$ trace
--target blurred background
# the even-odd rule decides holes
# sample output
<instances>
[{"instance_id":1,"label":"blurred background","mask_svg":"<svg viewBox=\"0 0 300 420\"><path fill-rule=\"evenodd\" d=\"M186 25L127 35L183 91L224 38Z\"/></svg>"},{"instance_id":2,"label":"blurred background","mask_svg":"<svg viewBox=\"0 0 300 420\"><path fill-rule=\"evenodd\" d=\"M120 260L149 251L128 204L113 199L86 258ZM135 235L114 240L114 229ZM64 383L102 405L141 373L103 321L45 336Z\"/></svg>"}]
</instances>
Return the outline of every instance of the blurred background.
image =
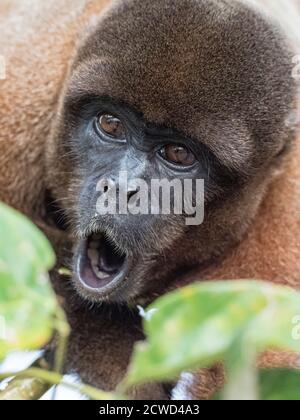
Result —
<instances>
[{"instance_id":1,"label":"blurred background","mask_svg":"<svg viewBox=\"0 0 300 420\"><path fill-rule=\"evenodd\" d=\"M300 42L300 0L248 0L252 3L264 8L269 12L270 12L276 17L290 34L293 39L299 44ZM300 44L299 47L300 50Z\"/></svg>"}]
</instances>

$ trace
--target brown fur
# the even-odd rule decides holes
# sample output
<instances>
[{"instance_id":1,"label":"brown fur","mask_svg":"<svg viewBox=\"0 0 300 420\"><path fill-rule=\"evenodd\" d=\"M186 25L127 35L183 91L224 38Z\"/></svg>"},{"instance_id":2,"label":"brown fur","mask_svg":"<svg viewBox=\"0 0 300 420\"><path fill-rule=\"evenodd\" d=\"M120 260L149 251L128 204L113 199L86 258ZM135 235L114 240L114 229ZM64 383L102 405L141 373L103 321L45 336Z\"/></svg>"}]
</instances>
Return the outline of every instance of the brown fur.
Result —
<instances>
[{"instance_id":1,"label":"brown fur","mask_svg":"<svg viewBox=\"0 0 300 420\"><path fill-rule=\"evenodd\" d=\"M44 224L45 160L45 141L49 136L51 125L59 107L58 101L69 66L76 52L76 47L93 16L98 14L109 1L65 0L58 3L54 0L41 4L41 0L34 0L29 7L24 1L16 0L10 1L2 0L0 7L0 53L7 59L7 79L0 82L0 198L28 215L39 224ZM232 223L232 236L239 241L247 233L240 245L231 250L225 259L214 263L200 273L199 269L178 280L175 286L201 279L224 279L257 278L299 287L300 261L299 239L300 181L299 165L300 153L299 142L295 142L293 151L288 153L282 168L260 173L263 180L261 188L257 188L257 178L252 191L251 185L244 193L244 202L238 209L234 200L228 211L236 214L236 223ZM142 337L139 323L127 314L125 318L111 320L108 314L91 312L82 306L69 289L68 280L59 278L55 280L56 289L66 299L66 307L73 330L70 345L70 357L68 367L79 372L83 380L109 390L113 389L123 376L129 360L134 342ZM146 86L147 95L133 97L134 92L139 95L139 90L116 93L121 99L133 104L138 103L148 119L158 121L176 117L165 114L161 111L171 109L168 89L176 85L171 72L167 76L167 91L156 93L157 85L151 84ZM227 163L243 168L245 156L252 150L235 148L231 150L212 145ZM207 397L220 383L220 375L213 370L211 375L198 376L201 384L194 397ZM137 397L167 398L166 390L158 385L144 390ZM219 256L225 248L214 235L211 226L215 223L213 219L206 227L213 248ZM57 237L58 250L69 246L57 231L47 230L54 243ZM175 68L183 70L185 62L177 62ZM204 235L202 247L206 248L207 239ZM282 356L287 364L293 360ZM147 79L147 67L142 76ZM278 365L278 356L274 357L274 363ZM160 100L163 108L158 112ZM231 154L238 151L233 160ZM182 80L182 89L187 88ZM212 250L207 248L208 257ZM178 58L183 56L179 50ZM243 220L242 226L236 226ZM171 257L177 254L171 252Z\"/></svg>"},{"instance_id":2,"label":"brown fur","mask_svg":"<svg viewBox=\"0 0 300 420\"><path fill-rule=\"evenodd\" d=\"M43 204L44 178L44 156L45 140L49 134L51 122L56 112L58 97L76 44L83 29L91 18L97 15L109 1L105 0L92 1L80 0L66 0L59 2L52 0L46 3L39 0L27 1L15 0L11 1L3 0L0 5L0 54L5 57L7 68L7 75L6 80L0 80L0 123L1 127L0 140L0 200L4 200L13 206L30 215L38 215Z\"/></svg>"},{"instance_id":3,"label":"brown fur","mask_svg":"<svg viewBox=\"0 0 300 420\"><path fill-rule=\"evenodd\" d=\"M299 190L300 168L299 164L300 156L300 142L297 141L292 150L286 158L282 168L276 174L270 186L256 218L243 241L235 248L229 254L223 261L210 267L204 271L201 277L206 280L221 279L260 279L297 288L300 288L300 250L299 246L300 234L300 203ZM184 282L195 281L199 273L195 273L187 276Z\"/></svg>"},{"instance_id":4,"label":"brown fur","mask_svg":"<svg viewBox=\"0 0 300 420\"><path fill-rule=\"evenodd\" d=\"M138 248L143 248L143 264L136 264L129 277L134 289L128 292L124 283L119 293L141 303L163 293L170 283L170 278L195 266L203 268L225 255L228 249L240 241L256 216L270 182L279 164L277 154L293 140L294 134L285 124L294 110L295 84L290 76L292 71L292 54L287 43L276 29L239 2L197 2L188 0L176 1L145 1L141 2L127 1L115 2L81 46L70 70L51 135L51 141L47 143L47 183L55 198L59 200L81 235L79 211L76 207L82 181L76 172L75 157L67 150L66 139L72 139L74 122L72 110L75 103L90 95L105 96L124 102L140 112L147 122L173 127L185 135L197 140L209 148L235 180L228 188L214 184L210 187L207 207L203 226L188 230L183 223L163 223L159 230L160 240L151 241L150 232L145 242L140 236ZM91 220L95 203L89 202L85 212ZM120 237L111 226L112 236ZM252 27L256 27L255 38L252 33ZM220 184L226 184L225 175ZM164 263L168 252L168 264Z\"/></svg>"}]
</instances>

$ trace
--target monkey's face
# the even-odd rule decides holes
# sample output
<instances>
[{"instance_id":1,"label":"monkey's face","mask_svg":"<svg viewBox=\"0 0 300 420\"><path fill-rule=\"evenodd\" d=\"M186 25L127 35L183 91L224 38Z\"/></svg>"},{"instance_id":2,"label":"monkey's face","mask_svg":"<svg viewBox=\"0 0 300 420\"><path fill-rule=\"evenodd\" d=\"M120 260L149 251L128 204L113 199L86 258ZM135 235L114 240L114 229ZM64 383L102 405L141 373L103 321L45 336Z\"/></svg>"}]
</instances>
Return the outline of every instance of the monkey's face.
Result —
<instances>
[{"instance_id":1,"label":"monkey's face","mask_svg":"<svg viewBox=\"0 0 300 420\"><path fill-rule=\"evenodd\" d=\"M74 234L74 285L83 296L94 301L135 301L157 295L181 274L194 267L203 265L225 254L229 247L238 242L255 216L275 161L290 139L291 133L286 127L286 121L294 106L295 86L291 77L292 63L288 49L278 32L255 13L239 3L189 0L130 0L116 2L104 15L93 32L82 44L69 74L62 100L60 114L55 126L48 151L48 181L54 198L60 200ZM201 192L193 188L192 203L205 206L204 222L196 227L186 224L187 212L176 212L173 198L169 215L151 211L151 182L164 179L169 181L204 180L205 189L201 204L197 200ZM104 197L109 198L112 206L106 215L103 211ZM141 181L150 188L142 192Z\"/></svg>"}]
</instances>

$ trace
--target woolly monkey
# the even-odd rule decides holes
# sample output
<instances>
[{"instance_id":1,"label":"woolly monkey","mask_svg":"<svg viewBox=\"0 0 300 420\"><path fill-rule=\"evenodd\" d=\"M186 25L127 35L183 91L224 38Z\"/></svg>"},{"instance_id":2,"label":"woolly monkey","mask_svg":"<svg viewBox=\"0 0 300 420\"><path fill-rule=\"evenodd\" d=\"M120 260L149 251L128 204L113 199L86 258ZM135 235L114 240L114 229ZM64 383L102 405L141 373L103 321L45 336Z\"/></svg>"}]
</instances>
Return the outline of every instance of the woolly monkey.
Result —
<instances>
[{"instance_id":1,"label":"woolly monkey","mask_svg":"<svg viewBox=\"0 0 300 420\"><path fill-rule=\"evenodd\" d=\"M53 282L58 294L64 297L66 310L73 329L67 368L78 373L83 380L104 389L113 389L124 376L135 340L143 338L139 317L132 309L137 305L146 305L162 294L195 280L232 278L256 278L298 286L299 264L299 199L297 195L299 178L299 147L296 142L297 85L293 76L293 51L279 28L264 15L242 1L182 0L115 0L103 13L99 13L106 2L94 1L72 2L72 16L66 15L71 2L63 1L57 20L54 2L49 2L48 10L41 13L39 2L35 1L36 14L47 17L47 24L16 33L6 49L17 69L25 72L15 86L9 71L1 95L0 120L4 129L0 140L2 169L0 173L1 198L30 215L35 221L54 225L45 229L56 246L60 264L69 262L73 271L72 280L53 273ZM98 181L103 178L111 180L110 186L126 196L129 204L137 200L140 190L129 185L137 178L149 182L153 179L205 179L205 221L200 226L187 226L184 215L99 215L96 211ZM208 397L222 382L221 373L211 370L195 379L195 389L188 392L194 397ZM136 391L136 398L169 398L169 388L157 383ZM10 36L9 22L14 22L16 12L5 2L4 28ZM126 190L117 175L124 170L130 175ZM23 53L18 55L12 50L16 44ZM94 304L90 311L85 302Z\"/></svg>"}]
</instances>

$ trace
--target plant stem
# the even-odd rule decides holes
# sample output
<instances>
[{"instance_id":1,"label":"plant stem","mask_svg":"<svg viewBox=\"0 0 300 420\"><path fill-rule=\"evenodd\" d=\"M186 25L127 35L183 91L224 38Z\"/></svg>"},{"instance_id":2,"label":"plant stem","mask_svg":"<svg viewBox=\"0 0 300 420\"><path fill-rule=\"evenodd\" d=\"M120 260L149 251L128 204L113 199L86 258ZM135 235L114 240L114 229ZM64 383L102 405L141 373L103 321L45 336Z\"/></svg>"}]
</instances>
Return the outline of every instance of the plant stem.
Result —
<instances>
[{"instance_id":1,"label":"plant stem","mask_svg":"<svg viewBox=\"0 0 300 420\"><path fill-rule=\"evenodd\" d=\"M68 341L70 333L70 328L68 323L66 319L66 315L58 304L57 311L57 317L55 325L58 335L57 343L58 341L57 347L55 352L54 371L57 373L63 373L63 368L65 356L67 349Z\"/></svg>"},{"instance_id":2,"label":"plant stem","mask_svg":"<svg viewBox=\"0 0 300 420\"><path fill-rule=\"evenodd\" d=\"M0 393L0 400L38 400L48 391L49 385L43 381L37 378L32 378L24 379L16 378L9 382L5 390Z\"/></svg>"},{"instance_id":3,"label":"plant stem","mask_svg":"<svg viewBox=\"0 0 300 420\"><path fill-rule=\"evenodd\" d=\"M231 366L228 370L227 384L226 385L223 394L223 400L230 401L254 401L258 400L258 374L256 365L257 357L257 353L250 348L249 347L247 355L245 350L244 355L241 355L239 360L235 361L235 365L231 364Z\"/></svg>"},{"instance_id":4,"label":"plant stem","mask_svg":"<svg viewBox=\"0 0 300 420\"><path fill-rule=\"evenodd\" d=\"M37 379L41 381L46 385L48 384L55 385L63 385L69 388L77 391L93 400L120 400L125 399L115 394L104 392L97 389L88 385L78 383L80 384L69 383L63 380L63 377L59 374L55 372L49 372L41 369L35 368L31 368L21 372L8 373L4 375L0 375L0 380L4 380L10 377L14 377L20 380L27 380L31 378ZM4 395L6 391L2 391L0 394L0 399Z\"/></svg>"}]
</instances>

